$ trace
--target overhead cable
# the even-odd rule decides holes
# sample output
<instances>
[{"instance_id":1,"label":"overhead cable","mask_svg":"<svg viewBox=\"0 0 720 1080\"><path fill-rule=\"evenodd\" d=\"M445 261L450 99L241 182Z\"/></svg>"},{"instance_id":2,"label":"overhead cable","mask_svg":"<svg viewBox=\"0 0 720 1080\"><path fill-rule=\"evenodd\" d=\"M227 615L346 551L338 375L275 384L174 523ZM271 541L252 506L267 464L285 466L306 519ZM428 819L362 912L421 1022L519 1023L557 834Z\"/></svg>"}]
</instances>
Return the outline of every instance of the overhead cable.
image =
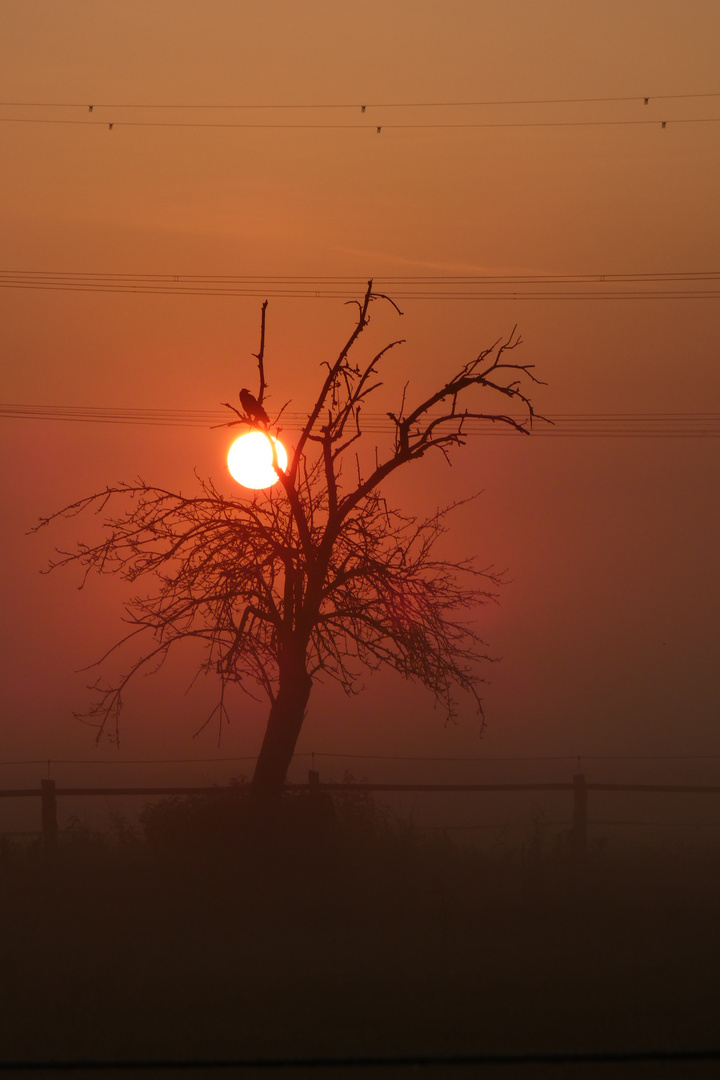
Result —
<instances>
[{"instance_id":1,"label":"overhead cable","mask_svg":"<svg viewBox=\"0 0 720 1080\"><path fill-rule=\"evenodd\" d=\"M533 437L709 438L720 438L720 413L610 413L600 414L558 413L549 418L552 424L538 423L533 429ZM0 419L102 423L106 424L211 428L223 425L229 415L219 410L195 410L11 404L0 404ZM477 419L464 422L464 432L469 436L516 436L516 430L501 423ZM369 434L392 434L396 427L386 413L366 413L364 417L364 430ZM307 413L285 412L282 418L282 430L300 431L307 421ZM524 422L527 418L518 415L517 422Z\"/></svg>"},{"instance_id":2,"label":"overhead cable","mask_svg":"<svg viewBox=\"0 0 720 1080\"><path fill-rule=\"evenodd\" d=\"M364 131L379 134L387 130L416 130L487 129L574 128L632 126L654 126L664 129L669 126L720 122L720 117L695 117L631 120L597 120L453 123L446 122L401 124L397 123L370 124L294 123L249 123L229 122L104 120L85 119L81 120L20 117L0 117L0 123L52 125L101 126L111 131L115 128L249 129L278 130L347 130Z\"/></svg>"},{"instance_id":3,"label":"overhead cable","mask_svg":"<svg viewBox=\"0 0 720 1080\"><path fill-rule=\"evenodd\" d=\"M720 270L664 270L655 272L640 271L628 273L522 273L506 274L490 273L384 274L375 281L409 284L421 284L517 282L527 283L580 282L593 283L655 281L720 281ZM367 285L367 279L358 274L247 274L114 273L109 271L51 270L0 270L0 277L72 279L110 281L210 282L279 283L341 284Z\"/></svg>"},{"instance_id":4,"label":"overhead cable","mask_svg":"<svg viewBox=\"0 0 720 1080\"><path fill-rule=\"evenodd\" d=\"M520 283L525 284L582 283L591 284L687 281L720 281L720 270L665 271L664 272L500 274L493 273L437 274L385 274L374 279L375 284L431 285L506 284ZM324 274L320 275L254 275L127 273L42 270L22 270L0 269L0 279L76 281L169 284L195 283L246 284L301 284L306 286L339 284L367 286L367 279L361 275Z\"/></svg>"},{"instance_id":5,"label":"overhead cable","mask_svg":"<svg viewBox=\"0 0 720 1080\"><path fill-rule=\"evenodd\" d=\"M388 289L396 300L629 300L720 299L720 271L708 271L621 274L415 275L384 275L373 279L376 290ZM348 290L366 289L367 279L360 276L319 275L315 276L260 276L75 272L69 271L26 271L0 269L0 288L35 290L168 295L191 295L333 299L347 300Z\"/></svg>"},{"instance_id":6,"label":"overhead cable","mask_svg":"<svg viewBox=\"0 0 720 1080\"><path fill-rule=\"evenodd\" d=\"M614 103L633 102L647 105L652 101L682 100L720 97L720 91L695 93L583 97L520 99L491 99L468 101L439 101L391 102L315 103L253 103L249 102L233 103L136 103L96 102L92 104L85 102L40 102L16 101L0 102L0 107L47 108L82 108L91 113L97 108L168 110L278 110L293 109L318 110L329 109L365 111L370 108L452 108L567 104Z\"/></svg>"},{"instance_id":7,"label":"overhead cable","mask_svg":"<svg viewBox=\"0 0 720 1080\"><path fill-rule=\"evenodd\" d=\"M386 761L475 764L482 763L574 762L579 762L630 761L715 761L720 759L720 754L658 755L579 755L575 754L553 755L498 756L454 756L387 754L364 754L337 752L300 751L294 754L293 760L300 758L323 758ZM19 759L0 761L0 766L32 766L106 764L125 766L131 765L222 764L257 760L257 754L253 755L206 758L140 759L107 758L73 759L43 758L39 759Z\"/></svg>"}]
</instances>

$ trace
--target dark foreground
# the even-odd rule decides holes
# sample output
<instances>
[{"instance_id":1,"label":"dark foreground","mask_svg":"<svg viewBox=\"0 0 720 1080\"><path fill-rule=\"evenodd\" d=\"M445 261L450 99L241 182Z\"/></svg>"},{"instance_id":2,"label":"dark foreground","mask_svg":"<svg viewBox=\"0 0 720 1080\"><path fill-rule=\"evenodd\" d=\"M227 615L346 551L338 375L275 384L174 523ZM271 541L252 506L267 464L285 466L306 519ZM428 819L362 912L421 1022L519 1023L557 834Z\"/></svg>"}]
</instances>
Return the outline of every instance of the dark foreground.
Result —
<instances>
[{"instance_id":1,"label":"dark foreground","mask_svg":"<svg viewBox=\"0 0 720 1080\"><path fill-rule=\"evenodd\" d=\"M406 830L389 830L367 805L341 814L336 829L304 827L232 845L232 829L208 834L184 820L174 835L172 806L148 818L148 840L119 833L110 844L71 829L57 853L6 851L0 878L0 1056L1 1060L222 1061L254 1058L399 1057L695 1050L720 1047L720 851L593 853L582 872L562 845L489 857L471 856L445 843L429 843ZM87 1070L76 1076L242 1077L428 1077L702 1077L719 1075L720 1061L566 1062L556 1063L314 1066L274 1068Z\"/></svg>"}]
</instances>

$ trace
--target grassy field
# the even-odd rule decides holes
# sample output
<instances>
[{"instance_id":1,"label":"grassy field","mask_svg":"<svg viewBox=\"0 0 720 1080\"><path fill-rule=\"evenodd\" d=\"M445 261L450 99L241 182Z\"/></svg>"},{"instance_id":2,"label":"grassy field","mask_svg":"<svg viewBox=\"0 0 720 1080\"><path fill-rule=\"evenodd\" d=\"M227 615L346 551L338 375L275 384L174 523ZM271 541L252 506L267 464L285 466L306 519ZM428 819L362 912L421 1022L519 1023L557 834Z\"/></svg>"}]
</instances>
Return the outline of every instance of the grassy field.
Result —
<instances>
[{"instance_id":1,"label":"grassy field","mask_svg":"<svg viewBox=\"0 0 720 1080\"><path fill-rule=\"evenodd\" d=\"M97 838L76 825L65 833L53 858L33 848L7 851L0 873L1 1059L232 1058L254 1056L629 1050L720 1046L720 851L594 851L580 874L561 843L483 857L388 823L370 802L336 805L336 823L307 819L299 802L273 833L248 833L232 807L177 801L148 812L142 836L119 827L111 838ZM450 1069L457 1076L710 1076L718 1065L654 1065L506 1067ZM398 1069L302 1070L291 1075L411 1076L416 1071ZM447 1075L448 1066L423 1071L426 1076Z\"/></svg>"}]
</instances>

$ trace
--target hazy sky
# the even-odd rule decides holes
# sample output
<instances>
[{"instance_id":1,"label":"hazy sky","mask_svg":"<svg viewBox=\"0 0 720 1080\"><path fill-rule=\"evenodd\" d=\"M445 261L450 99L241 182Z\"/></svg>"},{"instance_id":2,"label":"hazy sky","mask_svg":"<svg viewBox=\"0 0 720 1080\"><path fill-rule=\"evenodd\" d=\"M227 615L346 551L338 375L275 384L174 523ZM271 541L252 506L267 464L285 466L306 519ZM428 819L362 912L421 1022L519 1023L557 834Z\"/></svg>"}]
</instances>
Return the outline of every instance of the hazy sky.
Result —
<instances>
[{"instance_id":1,"label":"hazy sky","mask_svg":"<svg viewBox=\"0 0 720 1080\"><path fill-rule=\"evenodd\" d=\"M393 358L376 412L392 407L405 380L419 393L517 324L524 340L522 356L547 383L535 396L545 414L614 414L633 414L674 416L654 424L662 437L472 438L451 469L439 462L418 466L391 490L393 499L421 512L481 488L485 495L459 515L447 549L509 570L500 605L479 613L491 651L504 659L488 671L486 738L480 743L472 714L448 730L428 698L399 682L370 679L367 695L347 702L320 689L312 701L301 750L420 755L720 754L718 703L718 282L664 280L648 276L719 272L720 206L720 8L714 0L368 0L140 0L98 4L92 0L0 0L0 190L2 403L15 405L214 410L251 379L262 298L269 294L268 372L273 402L310 406L322 369L347 332L363 278L374 276L406 312L379 311L369 331L377 347L400 335L408 342ZM0 759L93 756L93 734L71 717L86 705L82 668L120 634L120 586L94 582L80 594L74 576L40 577L54 544L83 530L26 537L36 518L115 479L134 478L191 489L194 468L224 485L226 433L200 428L100 424L0 417L5 472L2 547L3 664ZM185 697L183 665L128 698L122 756L213 756L217 730L190 739L204 716L203 689ZM263 277L256 296L176 295L21 288L18 273ZM550 293L546 298L407 299L419 276L447 277L508 277L507 294ZM223 737L222 755L255 753L265 709L243 709ZM337 298L282 297L268 278L353 279L332 285ZM520 283L549 275L642 275L631 282ZM672 426L695 427L702 413L714 438L667 437ZM660 291L688 296L631 299L627 293Z\"/></svg>"}]
</instances>

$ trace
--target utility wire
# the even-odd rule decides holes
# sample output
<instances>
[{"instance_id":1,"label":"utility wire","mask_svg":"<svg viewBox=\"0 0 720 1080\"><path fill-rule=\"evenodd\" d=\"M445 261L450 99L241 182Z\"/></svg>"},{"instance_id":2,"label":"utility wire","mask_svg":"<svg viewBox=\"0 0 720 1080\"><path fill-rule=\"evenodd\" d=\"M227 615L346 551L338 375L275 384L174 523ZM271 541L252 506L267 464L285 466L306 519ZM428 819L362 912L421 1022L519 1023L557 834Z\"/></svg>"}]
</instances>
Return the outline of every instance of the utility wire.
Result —
<instances>
[{"instance_id":1,"label":"utility wire","mask_svg":"<svg viewBox=\"0 0 720 1080\"><path fill-rule=\"evenodd\" d=\"M705 269L689 271L599 273L595 272L578 273L506 274L482 273L448 274L384 274L374 281L406 284L483 283L590 283L664 281L720 280L720 270ZM367 278L362 275L335 274L313 275L245 275L115 272L0 269L0 276L13 278L92 279L115 281L131 280L169 282L274 283L349 284L367 286Z\"/></svg>"},{"instance_id":2,"label":"utility wire","mask_svg":"<svg viewBox=\"0 0 720 1080\"><path fill-rule=\"evenodd\" d=\"M162 286L179 284L216 285L252 285L273 284L313 286L346 285L367 286L367 278L361 275L248 275L149 273L116 273L110 272L0 269L0 281L42 283L60 282L102 284L146 284ZM703 281L720 282L720 270L670 271L659 272L507 274L479 273L453 274L384 274L374 279L375 284L386 282L394 285L418 286L512 284L595 284L691 282Z\"/></svg>"},{"instance_id":3,"label":"utility wire","mask_svg":"<svg viewBox=\"0 0 720 1080\"><path fill-rule=\"evenodd\" d=\"M502 301L574 301L669 300L712 300L720 298L720 289L682 290L607 291L535 292L517 290L508 292L476 291L393 292L394 300L457 301L479 300ZM175 296L201 296L288 299L323 299L346 300L346 292L324 289L290 289L268 288L256 289L160 288L137 286L101 286L62 284L33 284L0 282L0 288L53 291Z\"/></svg>"},{"instance_id":4,"label":"utility wire","mask_svg":"<svg viewBox=\"0 0 720 1080\"><path fill-rule=\"evenodd\" d=\"M16 765L27 766L81 765L94 764L133 765L204 764L220 764L251 761L255 761L258 755L251 756L216 758L164 759L103 759L99 758L87 759L58 759L50 758L29 760L7 761L0 761L0 766L12 766ZM310 752L305 753L295 753L294 758L311 756Z\"/></svg>"},{"instance_id":5,"label":"utility wire","mask_svg":"<svg viewBox=\"0 0 720 1080\"><path fill-rule=\"evenodd\" d=\"M328 758L350 760L446 763L517 763L558 761L579 763L610 761L630 761L634 762L653 761L693 761L720 760L720 754L668 755L579 755L575 754L555 755L505 756L497 757L390 755L308 751L295 753L293 760L300 758ZM257 755L216 758L164 759L58 759L52 758L0 761L0 766L29 766L105 764L126 765L140 765L203 764L222 764L257 760Z\"/></svg>"},{"instance_id":6,"label":"utility wire","mask_svg":"<svg viewBox=\"0 0 720 1080\"><path fill-rule=\"evenodd\" d=\"M12 101L0 103L0 107L57 108L82 108L91 112L96 108L171 110L195 109L200 110L272 110L299 109L314 110L331 109L364 111L369 108L451 108L594 103L631 102L647 104L651 101L662 100L682 100L720 97L720 92L589 97L576 97L560 98L464 101L449 101L340 103L250 103L246 102L233 104L132 103L42 102Z\"/></svg>"},{"instance_id":7,"label":"utility wire","mask_svg":"<svg viewBox=\"0 0 720 1080\"><path fill-rule=\"evenodd\" d=\"M582 414L553 414L550 425L540 423L532 429L534 437L711 438L720 438L720 413L630 413ZM222 425L229 415L220 411L101 407L95 406L69 406L0 404L0 419L7 419L207 428ZM512 437L518 434L515 430L488 420L467 420L464 426L467 435ZM386 413L368 413L365 417L365 431L369 434L393 434L395 426ZM307 421L307 413L287 412L282 417L284 431L300 430Z\"/></svg>"},{"instance_id":8,"label":"utility wire","mask_svg":"<svg viewBox=\"0 0 720 1080\"><path fill-rule=\"evenodd\" d=\"M396 300L623 300L720 299L720 271L708 271L614 274L420 275L383 275L375 279L376 289L389 289ZM0 288L155 295L188 295L331 299L347 300L348 290L366 289L367 280L360 276L321 275L254 276L179 274L110 273L0 269Z\"/></svg>"},{"instance_id":9,"label":"utility wire","mask_svg":"<svg viewBox=\"0 0 720 1080\"><path fill-rule=\"evenodd\" d=\"M20 117L0 117L0 123L57 125L100 126L112 130L117 127L168 128L308 130L360 130L380 134L386 130L399 130L521 128L540 128L634 126L658 126L664 129L670 125L720 122L720 117L690 117L667 119L515 122L439 123L421 123L407 124L389 123L377 124L287 123L252 123L185 121L82 120Z\"/></svg>"},{"instance_id":10,"label":"utility wire","mask_svg":"<svg viewBox=\"0 0 720 1080\"><path fill-rule=\"evenodd\" d=\"M518 301L534 300L549 301L581 301L596 300L609 301L632 300L711 300L720 298L720 289L651 290L531 291L518 289L511 291L424 291L418 290L393 292L393 299L400 300L466 301L471 300ZM0 281L0 287L34 291L40 290L148 295L204 296L288 299L324 299L347 300L346 291L323 288L227 288L187 287L179 285L175 287L159 287L127 284L105 285L62 283L37 283Z\"/></svg>"},{"instance_id":11,"label":"utility wire","mask_svg":"<svg viewBox=\"0 0 720 1080\"><path fill-rule=\"evenodd\" d=\"M371 754L354 754L338 752L315 752L311 755L313 759L326 758L348 760L438 763L483 764L544 762L574 762L579 771L588 762L661 762L716 761L720 760L720 754L670 755L590 755L580 754L512 756L434 756ZM311 756L306 753L295 756Z\"/></svg>"}]
</instances>

